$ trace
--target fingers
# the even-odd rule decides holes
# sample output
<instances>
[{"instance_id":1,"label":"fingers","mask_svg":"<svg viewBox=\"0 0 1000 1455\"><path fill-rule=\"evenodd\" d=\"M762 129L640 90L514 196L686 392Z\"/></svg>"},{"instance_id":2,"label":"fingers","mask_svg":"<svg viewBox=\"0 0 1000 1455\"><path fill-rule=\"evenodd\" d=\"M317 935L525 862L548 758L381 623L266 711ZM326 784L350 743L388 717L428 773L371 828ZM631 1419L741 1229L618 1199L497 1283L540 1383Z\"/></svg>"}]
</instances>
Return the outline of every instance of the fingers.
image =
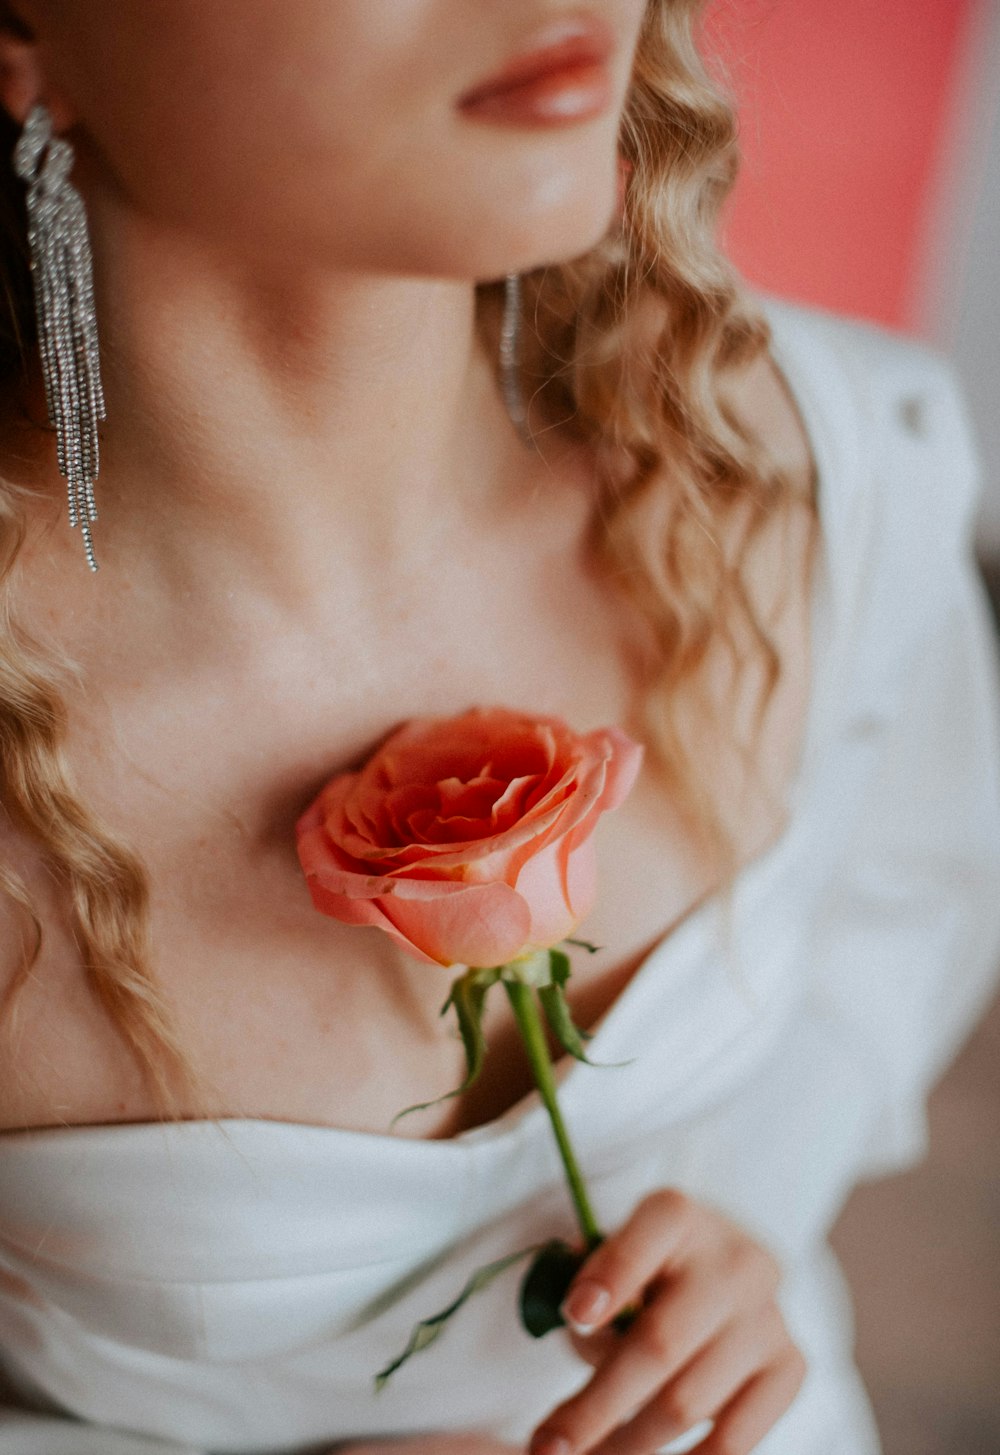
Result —
<instances>
[{"instance_id":1,"label":"fingers","mask_svg":"<svg viewBox=\"0 0 1000 1455\"><path fill-rule=\"evenodd\" d=\"M739 1313L745 1320L761 1311L756 1323L759 1334L784 1335L784 1326L774 1306L769 1320L766 1313L779 1277L777 1265L759 1246L743 1238L700 1251L688 1236L684 1224L685 1213L674 1197L652 1199L640 1206L626 1230L616 1236L617 1252L601 1244L577 1275L588 1272L604 1253L597 1271L609 1290L610 1303L604 1320L642 1291L640 1280L648 1277L649 1261L631 1247L625 1232L648 1237L650 1220L675 1232L674 1245L679 1265L671 1277L656 1276L649 1281L646 1303L626 1336L609 1338L602 1324L593 1341L604 1352L594 1376L582 1390L551 1412L544 1422L542 1432L561 1435L574 1450L584 1450L630 1419ZM730 1394L737 1385L733 1382L723 1394ZM741 1381L753 1371L741 1371Z\"/></svg>"},{"instance_id":2,"label":"fingers","mask_svg":"<svg viewBox=\"0 0 1000 1455\"><path fill-rule=\"evenodd\" d=\"M574 1344L597 1369L586 1386L548 1415L530 1443L533 1454L561 1448L576 1455L599 1450L613 1455L645 1455L705 1420L722 1414L744 1386L755 1391L731 1416L738 1431L780 1393L778 1377L764 1372L802 1358L792 1345L774 1297L781 1279L781 1267L771 1253L716 1211L699 1205L674 1189L662 1187L641 1201L624 1227L594 1250L577 1272L563 1305L565 1315L583 1313L590 1336L574 1335ZM613 1329L614 1315L628 1305L639 1306L638 1316L623 1335ZM603 1298L584 1312L582 1294L603 1291Z\"/></svg>"},{"instance_id":3,"label":"fingers","mask_svg":"<svg viewBox=\"0 0 1000 1455\"><path fill-rule=\"evenodd\" d=\"M723 1266L727 1256L732 1267L720 1266L726 1276L751 1277L772 1293L781 1281L780 1264L763 1246L746 1238L736 1226L711 1213L706 1219L706 1208L675 1188L657 1188L639 1203L624 1226L592 1252L575 1275L562 1305L563 1316L578 1333L588 1334L608 1324L616 1312L629 1303L640 1302L645 1288L654 1278L660 1281L691 1259L700 1240L711 1241L716 1262ZM728 1249L719 1249L726 1230L732 1234Z\"/></svg>"},{"instance_id":4,"label":"fingers","mask_svg":"<svg viewBox=\"0 0 1000 1455\"><path fill-rule=\"evenodd\" d=\"M683 1367L701 1347L721 1329L732 1309L728 1301L705 1298L705 1291L696 1277L685 1271L669 1289L641 1312L628 1334L580 1393L558 1407L545 1421L545 1430L556 1430L569 1440L572 1450L586 1450L632 1416L636 1409L645 1404L661 1386Z\"/></svg>"},{"instance_id":5,"label":"fingers","mask_svg":"<svg viewBox=\"0 0 1000 1455\"><path fill-rule=\"evenodd\" d=\"M741 1389L715 1420L714 1428L706 1440L698 1446L698 1455L749 1455L792 1403L803 1383L807 1370L806 1362L798 1349L792 1348L784 1358L762 1370Z\"/></svg>"},{"instance_id":6,"label":"fingers","mask_svg":"<svg viewBox=\"0 0 1000 1455\"><path fill-rule=\"evenodd\" d=\"M671 1298L665 1314L654 1305L643 1316L658 1315L652 1334L644 1333L639 1320L608 1364L602 1365L582 1391L555 1409L545 1421L540 1434L564 1438L570 1451L601 1451L601 1455L643 1455L678 1436L703 1419L714 1417L755 1373L793 1349L777 1307L763 1307L756 1318L712 1317L692 1302L692 1319L683 1335L677 1337L676 1306Z\"/></svg>"},{"instance_id":7,"label":"fingers","mask_svg":"<svg viewBox=\"0 0 1000 1455\"><path fill-rule=\"evenodd\" d=\"M645 1286L660 1272L671 1267L682 1255L686 1239L696 1226L692 1204L684 1194L670 1188L659 1188L639 1203L624 1226L590 1255L575 1276L562 1306L564 1317L578 1332L588 1333L608 1322L615 1312L640 1296Z\"/></svg>"},{"instance_id":8,"label":"fingers","mask_svg":"<svg viewBox=\"0 0 1000 1455\"><path fill-rule=\"evenodd\" d=\"M611 1326L586 1336L575 1334L571 1327L567 1326L566 1335L574 1351L581 1360L596 1368L604 1364L616 1350L620 1342L620 1334Z\"/></svg>"},{"instance_id":9,"label":"fingers","mask_svg":"<svg viewBox=\"0 0 1000 1455\"><path fill-rule=\"evenodd\" d=\"M706 1419L717 1421L741 1390L755 1388L753 1399L756 1413L765 1420L757 1439L762 1436L782 1411L771 1409L777 1390L762 1382L764 1373L777 1369L791 1353L802 1359L789 1343L783 1323L777 1314L752 1322L730 1323L671 1380L667 1381L632 1419L614 1431L612 1437L594 1447L590 1455L644 1455L672 1441ZM744 1408L739 1419L747 1421L749 1412ZM709 1446L699 1445L699 1455L704 1455ZM733 1455L725 1445L726 1455Z\"/></svg>"}]
</instances>

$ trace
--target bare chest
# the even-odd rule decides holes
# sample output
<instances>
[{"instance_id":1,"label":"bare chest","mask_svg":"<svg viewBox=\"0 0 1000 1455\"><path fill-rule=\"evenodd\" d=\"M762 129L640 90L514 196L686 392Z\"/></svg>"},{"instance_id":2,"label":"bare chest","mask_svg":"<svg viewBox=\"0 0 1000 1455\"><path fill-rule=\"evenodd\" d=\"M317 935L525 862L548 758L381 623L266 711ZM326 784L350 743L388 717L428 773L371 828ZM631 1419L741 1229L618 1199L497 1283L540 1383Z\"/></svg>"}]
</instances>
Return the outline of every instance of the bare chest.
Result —
<instances>
[{"instance_id":1,"label":"bare chest","mask_svg":"<svg viewBox=\"0 0 1000 1455\"><path fill-rule=\"evenodd\" d=\"M483 574L475 597L439 582L438 608L407 623L404 608L393 631L354 648L290 641L247 675L164 678L150 691L111 690L79 715L66 748L83 800L142 857L150 884L150 970L162 988L185 1050L210 1092L210 1101L185 1110L191 1116L248 1116L384 1133L401 1108L443 1095L462 1080L465 1056L450 1021L438 1016L450 982L449 972L410 960L377 931L343 926L313 910L295 853L294 822L324 780L365 754L393 725L410 716L459 712L475 703L508 705L561 716L577 728L629 722L634 699L612 616L586 580L564 572L554 592L543 560L516 578ZM98 1002L75 947L64 897L21 849L46 930L42 955L6 1029L7 1051L0 1066L0 1127L150 1120L156 1109L131 1057ZM577 1023L588 1029L609 1009L649 950L714 887L714 869L658 781L645 771L627 802L598 825L599 895L579 933L603 947L596 956L577 955L568 995ZM509 1007L498 987L484 1018L490 1052L479 1083L461 1096L401 1120L394 1130L400 1136L440 1138L496 1118L530 1089L531 1079ZM768 789L787 781L794 769L808 686L805 601L794 597L780 636L786 670L769 712L760 757ZM747 860L775 838L784 824L779 794L748 796L737 853Z\"/></svg>"}]
</instances>

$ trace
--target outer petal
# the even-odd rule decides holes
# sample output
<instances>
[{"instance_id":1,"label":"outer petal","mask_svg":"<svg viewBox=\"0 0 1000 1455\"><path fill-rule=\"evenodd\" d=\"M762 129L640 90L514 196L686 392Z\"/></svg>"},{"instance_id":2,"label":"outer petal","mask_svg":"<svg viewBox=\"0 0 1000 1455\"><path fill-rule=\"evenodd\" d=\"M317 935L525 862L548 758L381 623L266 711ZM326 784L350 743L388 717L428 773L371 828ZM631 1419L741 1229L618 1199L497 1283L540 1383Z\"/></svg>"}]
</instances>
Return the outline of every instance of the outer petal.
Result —
<instances>
[{"instance_id":1,"label":"outer petal","mask_svg":"<svg viewBox=\"0 0 1000 1455\"><path fill-rule=\"evenodd\" d=\"M427 963L438 963L404 935L383 912L379 899L350 898L335 893L324 886L315 878L307 876L307 885L315 908L343 923L361 926L369 925L381 929L412 956Z\"/></svg>"},{"instance_id":2,"label":"outer petal","mask_svg":"<svg viewBox=\"0 0 1000 1455\"><path fill-rule=\"evenodd\" d=\"M442 965L495 966L503 964L517 956L531 941L532 918L526 901L509 886L498 884L487 886L447 886L459 891L420 900L398 895L388 896L377 901L381 911L409 943L417 946L431 959Z\"/></svg>"},{"instance_id":3,"label":"outer petal","mask_svg":"<svg viewBox=\"0 0 1000 1455\"><path fill-rule=\"evenodd\" d=\"M542 948L556 944L570 933L582 916L572 908L566 895L560 843L547 847L526 862L518 876L516 889L526 902L530 911L530 943L533 947Z\"/></svg>"},{"instance_id":4,"label":"outer petal","mask_svg":"<svg viewBox=\"0 0 1000 1455\"><path fill-rule=\"evenodd\" d=\"M602 812L613 810L626 798L634 785L641 766L644 754L644 747L615 726L601 730L600 734L608 743L611 749L604 790L601 796L600 807Z\"/></svg>"},{"instance_id":5,"label":"outer petal","mask_svg":"<svg viewBox=\"0 0 1000 1455\"><path fill-rule=\"evenodd\" d=\"M566 834L566 851L567 855L590 838L602 814L617 807L632 789L641 766L644 748L615 727L590 735L597 740L611 740L605 750L609 754L596 764L593 777L580 799L581 810Z\"/></svg>"},{"instance_id":6,"label":"outer petal","mask_svg":"<svg viewBox=\"0 0 1000 1455\"><path fill-rule=\"evenodd\" d=\"M324 818L323 793L321 793L302 814L297 821L295 827L296 837L300 836L306 832L321 826Z\"/></svg>"},{"instance_id":7,"label":"outer petal","mask_svg":"<svg viewBox=\"0 0 1000 1455\"><path fill-rule=\"evenodd\" d=\"M562 869L568 902L577 922L583 920L593 906L597 896L597 856L593 840L588 838L584 843L565 854Z\"/></svg>"},{"instance_id":8,"label":"outer petal","mask_svg":"<svg viewBox=\"0 0 1000 1455\"><path fill-rule=\"evenodd\" d=\"M373 877L359 872L359 865L341 850L328 833L325 825L322 806L315 803L298 821L296 848L301 867L307 877L314 877L338 892L348 892L341 876L349 873L357 879Z\"/></svg>"}]
</instances>

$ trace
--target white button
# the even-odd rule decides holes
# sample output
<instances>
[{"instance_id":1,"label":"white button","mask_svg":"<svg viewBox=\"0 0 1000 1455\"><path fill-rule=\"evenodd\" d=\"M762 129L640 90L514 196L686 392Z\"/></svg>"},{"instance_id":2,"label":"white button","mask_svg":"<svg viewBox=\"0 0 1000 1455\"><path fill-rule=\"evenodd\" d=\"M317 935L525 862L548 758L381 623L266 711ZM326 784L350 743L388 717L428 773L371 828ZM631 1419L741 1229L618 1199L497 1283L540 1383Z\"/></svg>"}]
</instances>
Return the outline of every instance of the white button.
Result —
<instances>
[{"instance_id":1,"label":"white button","mask_svg":"<svg viewBox=\"0 0 1000 1455\"><path fill-rule=\"evenodd\" d=\"M851 722L849 729L852 736L862 739L870 738L878 734L884 724L885 719L880 715L872 711L858 714Z\"/></svg>"},{"instance_id":2,"label":"white button","mask_svg":"<svg viewBox=\"0 0 1000 1455\"><path fill-rule=\"evenodd\" d=\"M925 402L920 395L912 395L902 398L898 405L898 412L904 428L911 434L920 435L925 434L926 424L926 417Z\"/></svg>"}]
</instances>

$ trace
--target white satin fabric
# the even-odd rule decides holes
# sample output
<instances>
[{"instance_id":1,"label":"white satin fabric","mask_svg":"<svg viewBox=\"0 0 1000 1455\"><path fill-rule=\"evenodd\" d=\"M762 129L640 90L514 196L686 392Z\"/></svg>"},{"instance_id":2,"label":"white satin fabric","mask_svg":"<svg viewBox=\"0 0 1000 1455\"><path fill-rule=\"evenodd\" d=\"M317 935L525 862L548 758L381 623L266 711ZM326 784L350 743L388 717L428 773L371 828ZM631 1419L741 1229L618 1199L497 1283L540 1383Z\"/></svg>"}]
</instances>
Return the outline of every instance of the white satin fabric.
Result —
<instances>
[{"instance_id":1,"label":"white satin fabric","mask_svg":"<svg viewBox=\"0 0 1000 1455\"><path fill-rule=\"evenodd\" d=\"M676 1185L728 1212L784 1260L783 1312L811 1367L797 1399L758 1447L758 1455L878 1455L878 1436L852 1358L851 1302L825 1236L853 1184L918 1161L926 1147L924 1096L996 989L1000 951L1000 711L992 631L968 548L978 469L951 367L927 349L861 324L765 299L775 334L774 353L802 410L819 467L823 555L814 604L814 677L805 746L788 831L738 877L728 920L721 900L709 899L652 953L601 1022L589 1052L596 1061L634 1060L613 1070L572 1063L559 1093L601 1221L612 1229L654 1185ZM564 1181L544 1111L533 1092L496 1121L441 1142L257 1120L73 1128L0 1135L0 1342L8 1403L0 1413L0 1455L178 1455L182 1452L289 1455L351 1439L477 1428L518 1443L553 1406L591 1377L560 1331L532 1341L516 1320L517 1265L465 1305L434 1346L414 1357L376 1397L371 1378L404 1345L413 1322L448 1304L478 1265L551 1235L575 1235Z\"/></svg>"}]
</instances>

